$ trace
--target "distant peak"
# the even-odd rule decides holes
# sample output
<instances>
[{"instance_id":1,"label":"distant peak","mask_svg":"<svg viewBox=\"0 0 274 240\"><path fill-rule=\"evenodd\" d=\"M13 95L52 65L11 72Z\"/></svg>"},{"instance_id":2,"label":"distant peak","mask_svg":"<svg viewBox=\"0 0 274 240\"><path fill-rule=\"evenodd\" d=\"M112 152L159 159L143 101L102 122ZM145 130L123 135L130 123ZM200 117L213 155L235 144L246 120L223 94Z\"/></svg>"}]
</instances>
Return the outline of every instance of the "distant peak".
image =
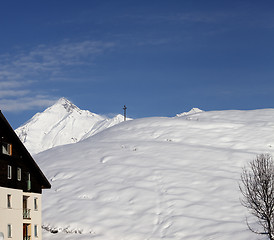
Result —
<instances>
[{"instance_id":1,"label":"distant peak","mask_svg":"<svg viewBox=\"0 0 274 240\"><path fill-rule=\"evenodd\" d=\"M56 103L56 104L60 104L71 103L69 100L64 97L61 97Z\"/></svg>"},{"instance_id":2,"label":"distant peak","mask_svg":"<svg viewBox=\"0 0 274 240\"><path fill-rule=\"evenodd\" d=\"M61 98L57 101L55 105L61 105L65 108L67 112L72 112L74 110L80 111L80 109L70 101L64 97Z\"/></svg>"},{"instance_id":3,"label":"distant peak","mask_svg":"<svg viewBox=\"0 0 274 240\"><path fill-rule=\"evenodd\" d=\"M204 112L204 111L198 108L192 108L189 112L185 112L175 115L178 117L180 117L194 114Z\"/></svg>"},{"instance_id":4,"label":"distant peak","mask_svg":"<svg viewBox=\"0 0 274 240\"><path fill-rule=\"evenodd\" d=\"M118 114L112 119L114 119L120 121L124 121L124 115ZM132 120L132 118L126 117L127 122L128 120Z\"/></svg>"},{"instance_id":5,"label":"distant peak","mask_svg":"<svg viewBox=\"0 0 274 240\"><path fill-rule=\"evenodd\" d=\"M118 114L113 118L118 119L124 119L124 116L120 114Z\"/></svg>"}]
</instances>

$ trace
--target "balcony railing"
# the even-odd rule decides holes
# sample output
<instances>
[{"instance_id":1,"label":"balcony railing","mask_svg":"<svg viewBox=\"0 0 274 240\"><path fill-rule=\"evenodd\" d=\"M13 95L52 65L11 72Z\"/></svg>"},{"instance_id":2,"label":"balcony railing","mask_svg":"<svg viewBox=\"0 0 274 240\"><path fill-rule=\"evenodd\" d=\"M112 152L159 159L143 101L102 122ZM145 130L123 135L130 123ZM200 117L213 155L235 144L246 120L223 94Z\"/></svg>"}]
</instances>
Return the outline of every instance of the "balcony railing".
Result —
<instances>
[{"instance_id":1,"label":"balcony railing","mask_svg":"<svg viewBox=\"0 0 274 240\"><path fill-rule=\"evenodd\" d=\"M30 215L30 209L24 208L23 211L23 219L30 219L31 218ZM26 238L27 240L29 239L27 238Z\"/></svg>"},{"instance_id":2,"label":"balcony railing","mask_svg":"<svg viewBox=\"0 0 274 240\"><path fill-rule=\"evenodd\" d=\"M23 240L31 240L31 236L25 236L24 235Z\"/></svg>"}]
</instances>

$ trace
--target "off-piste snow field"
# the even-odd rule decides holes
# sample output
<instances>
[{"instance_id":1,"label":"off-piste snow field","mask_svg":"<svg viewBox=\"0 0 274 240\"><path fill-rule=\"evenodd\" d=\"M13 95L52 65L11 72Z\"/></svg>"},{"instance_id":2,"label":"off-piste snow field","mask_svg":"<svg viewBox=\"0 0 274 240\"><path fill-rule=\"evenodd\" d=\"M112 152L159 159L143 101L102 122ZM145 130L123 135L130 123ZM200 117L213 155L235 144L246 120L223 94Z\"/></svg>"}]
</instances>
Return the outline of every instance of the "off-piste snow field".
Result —
<instances>
[{"instance_id":1,"label":"off-piste snow field","mask_svg":"<svg viewBox=\"0 0 274 240\"><path fill-rule=\"evenodd\" d=\"M250 232L245 224L250 215L240 202L241 195L238 187L243 166L255 158L257 154L266 153L274 154L274 109L243 111L212 111L206 112L196 111L171 117L155 117L126 121L104 130L79 142L56 147L33 156L52 184L52 188L43 192L43 240L87 239L106 240L157 240L161 239L176 240L229 240L234 239L245 240L266 239Z\"/></svg>"}]
</instances>

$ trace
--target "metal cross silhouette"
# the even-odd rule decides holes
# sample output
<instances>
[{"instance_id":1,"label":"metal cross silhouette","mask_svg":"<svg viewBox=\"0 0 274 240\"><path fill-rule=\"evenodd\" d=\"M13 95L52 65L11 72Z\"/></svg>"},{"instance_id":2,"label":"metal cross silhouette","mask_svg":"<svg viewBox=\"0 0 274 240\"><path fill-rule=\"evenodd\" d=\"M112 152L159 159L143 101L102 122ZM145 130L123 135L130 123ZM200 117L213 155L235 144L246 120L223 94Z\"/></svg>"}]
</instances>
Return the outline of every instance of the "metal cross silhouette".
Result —
<instances>
[{"instance_id":1,"label":"metal cross silhouette","mask_svg":"<svg viewBox=\"0 0 274 240\"><path fill-rule=\"evenodd\" d=\"M126 110L127 108L125 104L123 108L124 112L124 121L126 121Z\"/></svg>"}]
</instances>

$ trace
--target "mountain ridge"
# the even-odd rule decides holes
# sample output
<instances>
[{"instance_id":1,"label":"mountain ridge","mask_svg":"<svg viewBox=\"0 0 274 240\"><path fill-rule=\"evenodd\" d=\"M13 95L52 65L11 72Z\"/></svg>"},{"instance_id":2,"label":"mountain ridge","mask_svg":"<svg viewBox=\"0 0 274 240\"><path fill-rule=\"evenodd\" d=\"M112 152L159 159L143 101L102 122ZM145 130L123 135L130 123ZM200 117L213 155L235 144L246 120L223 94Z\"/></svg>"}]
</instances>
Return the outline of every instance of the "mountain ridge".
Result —
<instances>
[{"instance_id":1,"label":"mountain ridge","mask_svg":"<svg viewBox=\"0 0 274 240\"><path fill-rule=\"evenodd\" d=\"M66 144L74 143L82 140L105 129L123 121L123 117L119 114L113 118L107 118L91 112L87 110L82 110L64 97L59 99L56 103L44 110L43 112L37 113L29 120L24 124L17 128L15 131L20 139L26 147L32 154L36 154L47 149L61 145Z\"/></svg>"}]
</instances>

